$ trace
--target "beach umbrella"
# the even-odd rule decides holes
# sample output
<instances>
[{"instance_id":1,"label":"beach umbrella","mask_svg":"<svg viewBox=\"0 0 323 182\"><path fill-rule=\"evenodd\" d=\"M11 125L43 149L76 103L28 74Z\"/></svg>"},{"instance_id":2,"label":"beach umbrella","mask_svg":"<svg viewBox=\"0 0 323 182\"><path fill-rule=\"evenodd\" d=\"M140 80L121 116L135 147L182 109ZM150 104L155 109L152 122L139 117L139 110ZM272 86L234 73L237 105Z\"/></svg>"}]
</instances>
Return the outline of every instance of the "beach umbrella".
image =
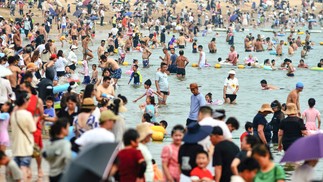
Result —
<instances>
[{"instance_id":1,"label":"beach umbrella","mask_svg":"<svg viewBox=\"0 0 323 182\"><path fill-rule=\"evenodd\" d=\"M235 14L231 16L230 19L231 22L235 21L238 17L238 14Z\"/></svg>"},{"instance_id":2,"label":"beach umbrella","mask_svg":"<svg viewBox=\"0 0 323 182\"><path fill-rule=\"evenodd\" d=\"M82 14L82 9L79 9L73 13L73 16L78 17Z\"/></svg>"},{"instance_id":3,"label":"beach umbrella","mask_svg":"<svg viewBox=\"0 0 323 182\"><path fill-rule=\"evenodd\" d=\"M78 156L71 162L60 181L61 182L69 182L73 181L82 182L97 181L101 181L101 179L105 178L110 170L114 160L117 154L118 143L97 143L89 145L82 149Z\"/></svg>"},{"instance_id":4,"label":"beach umbrella","mask_svg":"<svg viewBox=\"0 0 323 182\"><path fill-rule=\"evenodd\" d=\"M3 77L8 76L13 74L11 70L1 65L0 66L0 77Z\"/></svg>"},{"instance_id":5,"label":"beach umbrella","mask_svg":"<svg viewBox=\"0 0 323 182\"><path fill-rule=\"evenodd\" d=\"M86 6L92 1L90 0L84 0L83 3L84 6Z\"/></svg>"},{"instance_id":6,"label":"beach umbrella","mask_svg":"<svg viewBox=\"0 0 323 182\"><path fill-rule=\"evenodd\" d=\"M134 12L126 12L122 15L125 16L131 17L133 13Z\"/></svg>"},{"instance_id":7,"label":"beach umbrella","mask_svg":"<svg viewBox=\"0 0 323 182\"><path fill-rule=\"evenodd\" d=\"M323 133L319 133L319 134L310 135L310 136L303 137L297 140L288 148L280 162L294 162L306 160L316 159L323 158Z\"/></svg>"}]
</instances>

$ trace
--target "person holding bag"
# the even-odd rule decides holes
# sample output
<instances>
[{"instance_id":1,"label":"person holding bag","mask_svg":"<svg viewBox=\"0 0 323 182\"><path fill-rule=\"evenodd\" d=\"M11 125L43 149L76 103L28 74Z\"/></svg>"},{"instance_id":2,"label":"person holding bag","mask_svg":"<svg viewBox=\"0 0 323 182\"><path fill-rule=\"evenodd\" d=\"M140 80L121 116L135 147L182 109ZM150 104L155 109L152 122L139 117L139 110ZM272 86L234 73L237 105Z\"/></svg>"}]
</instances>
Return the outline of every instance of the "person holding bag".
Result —
<instances>
[{"instance_id":1,"label":"person holding bag","mask_svg":"<svg viewBox=\"0 0 323 182\"><path fill-rule=\"evenodd\" d=\"M31 180L31 171L30 166L33 153L34 141L33 132L37 131L36 130L36 124L31 113L25 109L28 107L30 96L26 91L20 91L16 93L16 98L17 98L15 102L16 106L17 106L15 110L12 114L12 116L10 120L12 132L15 135L12 135L12 153L15 161L21 169L23 174L23 181L27 182Z\"/></svg>"}]
</instances>

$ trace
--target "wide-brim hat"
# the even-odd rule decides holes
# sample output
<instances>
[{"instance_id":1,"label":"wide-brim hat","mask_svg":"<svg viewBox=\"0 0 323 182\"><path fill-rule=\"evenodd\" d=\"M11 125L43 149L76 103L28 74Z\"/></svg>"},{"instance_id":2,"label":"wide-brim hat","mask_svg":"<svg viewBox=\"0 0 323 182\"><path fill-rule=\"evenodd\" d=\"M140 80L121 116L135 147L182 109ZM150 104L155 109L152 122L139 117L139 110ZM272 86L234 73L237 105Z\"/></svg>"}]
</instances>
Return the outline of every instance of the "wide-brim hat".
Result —
<instances>
[{"instance_id":1,"label":"wide-brim hat","mask_svg":"<svg viewBox=\"0 0 323 182\"><path fill-rule=\"evenodd\" d=\"M151 125L148 123L139 123L141 124L137 125L136 129L139 134L139 141L140 141L144 140L147 136L152 135L153 131L151 129Z\"/></svg>"},{"instance_id":2,"label":"wide-brim hat","mask_svg":"<svg viewBox=\"0 0 323 182\"><path fill-rule=\"evenodd\" d=\"M291 115L298 114L298 112L296 104L292 103L289 103L286 105L286 109L285 114L287 115Z\"/></svg>"},{"instance_id":3,"label":"wide-brim hat","mask_svg":"<svg viewBox=\"0 0 323 182\"><path fill-rule=\"evenodd\" d=\"M234 74L236 74L235 70L231 70L227 73L230 74L236 75Z\"/></svg>"},{"instance_id":4,"label":"wide-brim hat","mask_svg":"<svg viewBox=\"0 0 323 182\"><path fill-rule=\"evenodd\" d=\"M107 111L103 111L100 116L99 122L101 123L99 124L103 123L108 120L112 120L116 121L118 120L118 116L114 114L111 110L105 110Z\"/></svg>"},{"instance_id":5,"label":"wide-brim hat","mask_svg":"<svg viewBox=\"0 0 323 182\"><path fill-rule=\"evenodd\" d=\"M187 126L187 131L184 136L183 139L184 142L187 143L196 143L202 140L211 134L212 130L212 127L210 126L202 126L195 122L193 122Z\"/></svg>"},{"instance_id":6,"label":"wide-brim hat","mask_svg":"<svg viewBox=\"0 0 323 182\"><path fill-rule=\"evenodd\" d=\"M272 113L273 111L270 104L266 103L262 105L259 111L260 112L268 112Z\"/></svg>"},{"instance_id":7,"label":"wide-brim hat","mask_svg":"<svg viewBox=\"0 0 323 182\"><path fill-rule=\"evenodd\" d=\"M124 105L123 100L119 98L115 98L120 100L119 109L118 111L121 112L126 112L127 110L127 109ZM111 106L113 104L114 100L112 99L110 99L108 103L108 106Z\"/></svg>"},{"instance_id":8,"label":"wide-brim hat","mask_svg":"<svg viewBox=\"0 0 323 182\"><path fill-rule=\"evenodd\" d=\"M82 109L95 109L96 105L95 107L94 100L91 98L86 98L83 100L82 107L81 105Z\"/></svg>"}]
</instances>

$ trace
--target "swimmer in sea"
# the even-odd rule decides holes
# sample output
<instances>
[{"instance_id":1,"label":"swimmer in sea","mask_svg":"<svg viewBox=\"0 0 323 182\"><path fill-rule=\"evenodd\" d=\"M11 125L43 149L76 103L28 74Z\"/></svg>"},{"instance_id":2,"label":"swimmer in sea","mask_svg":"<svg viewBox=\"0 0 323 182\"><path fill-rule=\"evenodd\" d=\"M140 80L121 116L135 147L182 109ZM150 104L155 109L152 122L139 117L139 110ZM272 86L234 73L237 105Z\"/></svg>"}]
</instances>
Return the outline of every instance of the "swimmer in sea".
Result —
<instances>
[{"instance_id":1,"label":"swimmer in sea","mask_svg":"<svg viewBox=\"0 0 323 182\"><path fill-rule=\"evenodd\" d=\"M295 69L293 65L292 66L292 61L289 59L287 58L283 61L286 62L287 68L287 76L292 77L294 76Z\"/></svg>"},{"instance_id":2,"label":"swimmer in sea","mask_svg":"<svg viewBox=\"0 0 323 182\"><path fill-rule=\"evenodd\" d=\"M262 90L278 90L279 88L275 86L267 84L267 81L263 79L263 80L260 81L261 86Z\"/></svg>"},{"instance_id":3,"label":"swimmer in sea","mask_svg":"<svg viewBox=\"0 0 323 182\"><path fill-rule=\"evenodd\" d=\"M308 68L308 65L306 64L305 63L303 59L302 58L299 62L298 68Z\"/></svg>"},{"instance_id":4,"label":"swimmer in sea","mask_svg":"<svg viewBox=\"0 0 323 182\"><path fill-rule=\"evenodd\" d=\"M307 48L308 47L304 46L301 52L301 58L305 58L307 55Z\"/></svg>"},{"instance_id":5,"label":"swimmer in sea","mask_svg":"<svg viewBox=\"0 0 323 182\"><path fill-rule=\"evenodd\" d=\"M212 104L213 103L212 98L212 93L209 93L205 95L205 99L207 104Z\"/></svg>"},{"instance_id":6,"label":"swimmer in sea","mask_svg":"<svg viewBox=\"0 0 323 182\"><path fill-rule=\"evenodd\" d=\"M282 56L282 47L284 43L284 42L282 39L278 45L277 44L276 51L276 55L278 56Z\"/></svg>"}]
</instances>

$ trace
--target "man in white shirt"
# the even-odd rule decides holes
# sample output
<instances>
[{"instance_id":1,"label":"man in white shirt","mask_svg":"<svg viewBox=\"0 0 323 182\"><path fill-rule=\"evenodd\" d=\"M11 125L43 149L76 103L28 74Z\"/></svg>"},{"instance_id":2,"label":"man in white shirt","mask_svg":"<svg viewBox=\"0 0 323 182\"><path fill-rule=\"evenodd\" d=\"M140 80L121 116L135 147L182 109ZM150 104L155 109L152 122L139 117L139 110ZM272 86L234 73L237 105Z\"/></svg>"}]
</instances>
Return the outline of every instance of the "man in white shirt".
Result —
<instances>
[{"instance_id":1,"label":"man in white shirt","mask_svg":"<svg viewBox=\"0 0 323 182\"><path fill-rule=\"evenodd\" d=\"M166 72L168 68L168 65L166 63L162 62L161 64L160 71L156 72L155 83L157 91L157 93L161 95L163 98L161 101L159 98L159 105L166 105L167 96L170 94L168 82L168 74L167 76Z\"/></svg>"},{"instance_id":2,"label":"man in white shirt","mask_svg":"<svg viewBox=\"0 0 323 182\"><path fill-rule=\"evenodd\" d=\"M0 109L2 105L8 101L9 101L10 96L13 94L12 90L11 85L8 79L0 78Z\"/></svg>"},{"instance_id":3,"label":"man in white shirt","mask_svg":"<svg viewBox=\"0 0 323 182\"><path fill-rule=\"evenodd\" d=\"M111 30L111 32L114 38L116 36L118 32L118 29L115 25Z\"/></svg>"},{"instance_id":4,"label":"man in white shirt","mask_svg":"<svg viewBox=\"0 0 323 182\"><path fill-rule=\"evenodd\" d=\"M84 147L89 144L95 143L114 142L115 142L115 137L113 133L111 132L113 127L115 123L118 118L111 110L106 110L101 113L100 119L99 121L100 127L96 128L93 129L86 132L79 138L75 141L75 143L81 146L85 146Z\"/></svg>"}]
</instances>

